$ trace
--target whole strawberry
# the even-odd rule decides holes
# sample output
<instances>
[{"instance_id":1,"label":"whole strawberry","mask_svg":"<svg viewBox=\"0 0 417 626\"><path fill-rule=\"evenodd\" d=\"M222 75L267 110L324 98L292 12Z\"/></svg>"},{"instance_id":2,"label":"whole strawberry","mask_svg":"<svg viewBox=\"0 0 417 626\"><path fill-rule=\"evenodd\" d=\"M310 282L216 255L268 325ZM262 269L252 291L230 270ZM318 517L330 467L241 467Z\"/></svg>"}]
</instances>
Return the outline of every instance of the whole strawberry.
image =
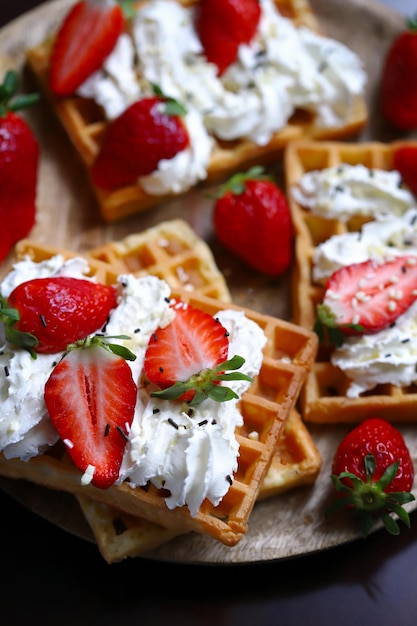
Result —
<instances>
[{"instance_id":1,"label":"whole strawberry","mask_svg":"<svg viewBox=\"0 0 417 626\"><path fill-rule=\"evenodd\" d=\"M92 179L94 184L103 189L110 190L136 183L139 177L147 175L156 170L159 162L163 159L170 159L189 145L189 135L182 118L185 112L184 108L174 100L166 98L162 95L157 95L139 100L126 109L121 115L109 124L99 153L92 167Z\"/></svg>"},{"instance_id":2,"label":"whole strawberry","mask_svg":"<svg viewBox=\"0 0 417 626\"><path fill-rule=\"evenodd\" d=\"M395 150L393 154L393 168L397 170L401 175L403 183L408 187L413 194L417 197L417 144L413 144L405 144Z\"/></svg>"},{"instance_id":3,"label":"whole strawberry","mask_svg":"<svg viewBox=\"0 0 417 626\"><path fill-rule=\"evenodd\" d=\"M232 63L236 61L240 44L249 44L257 30L261 13L259 0L200 0L196 14L196 29L202 43L205 55L208 61L215 64L218 69L218 75L222 75Z\"/></svg>"},{"instance_id":4,"label":"whole strawberry","mask_svg":"<svg viewBox=\"0 0 417 626\"><path fill-rule=\"evenodd\" d=\"M271 277L277 277L287 270L291 262L293 229L289 207L284 193L269 177L264 175L262 168L256 167L245 173L236 174L224 185L219 189L214 208L214 228L219 241L231 252L247 265L259 272Z\"/></svg>"},{"instance_id":5,"label":"whole strawberry","mask_svg":"<svg viewBox=\"0 0 417 626\"><path fill-rule=\"evenodd\" d=\"M409 451L401 434L397 429L385 420L376 417L367 419L349 432L339 445L334 456L331 477L335 488L341 496L330 510L335 510L344 507L353 507L359 516L363 533L367 535L377 518L381 519L386 529L392 534L399 534L399 526L390 513L395 513L408 527L410 524L409 515L402 505L416 499L410 492L413 486L414 476L414 467Z\"/></svg>"},{"instance_id":6,"label":"whole strawberry","mask_svg":"<svg viewBox=\"0 0 417 626\"><path fill-rule=\"evenodd\" d=\"M101 329L108 319L110 311L117 306L117 296L115 287L96 283L83 279L62 276L33 279L20 284L12 291L7 300L0 298L0 319L5 325L7 339L16 345L35 353L53 353L66 350L67 346Z\"/></svg>"},{"instance_id":7,"label":"whole strawberry","mask_svg":"<svg viewBox=\"0 0 417 626\"><path fill-rule=\"evenodd\" d=\"M49 84L51 89L56 95L65 96L72 94L91 74L99 69L107 57L112 51L120 35L124 31L125 22L121 7L111 0L80 0L73 5L65 17L57 34L51 54Z\"/></svg>"},{"instance_id":8,"label":"whole strawberry","mask_svg":"<svg viewBox=\"0 0 417 626\"><path fill-rule=\"evenodd\" d=\"M400 33L391 46L386 56L381 78L381 109L385 118L397 128L407 131L411 131L417 128L417 16L407 21L407 29Z\"/></svg>"},{"instance_id":9,"label":"whole strawberry","mask_svg":"<svg viewBox=\"0 0 417 626\"><path fill-rule=\"evenodd\" d=\"M34 224L36 215L36 199L39 156L39 148L37 140L31 129L24 119L15 112L32 104L38 100L38 95L32 94L15 96L19 85L17 74L10 70L6 75L3 83L0 87L0 217L2 225L0 241L0 261L6 257L16 242L28 235Z\"/></svg>"}]
</instances>

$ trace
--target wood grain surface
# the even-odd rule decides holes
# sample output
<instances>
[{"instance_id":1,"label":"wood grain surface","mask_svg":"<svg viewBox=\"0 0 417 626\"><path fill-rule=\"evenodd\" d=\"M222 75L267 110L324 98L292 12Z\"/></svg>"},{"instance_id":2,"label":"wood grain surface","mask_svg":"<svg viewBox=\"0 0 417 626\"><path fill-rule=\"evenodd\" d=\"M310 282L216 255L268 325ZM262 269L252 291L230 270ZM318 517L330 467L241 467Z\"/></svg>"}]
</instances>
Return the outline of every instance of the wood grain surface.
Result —
<instances>
[{"instance_id":1,"label":"wood grain surface","mask_svg":"<svg viewBox=\"0 0 417 626\"><path fill-rule=\"evenodd\" d=\"M131 233L141 231L163 220L182 217L212 248L218 265L226 277L235 302L249 308L290 320L289 295L289 276L271 280L245 269L223 250L216 241L212 226L212 201L207 197L208 187L197 189L147 212L113 224L105 224L102 220L82 167L69 141L46 104L42 101L26 114L40 142L42 155L38 191L38 217L31 236L40 242L82 252L108 241L120 239ZM310 430L323 458L323 467L318 479L313 487L300 488L282 496L257 504L251 517L249 532L236 547L228 548L202 536L179 537L152 553L152 558L176 562L216 563L246 563L282 559L323 550L359 537L357 530L342 516L327 518L324 513L331 493L330 470L333 451L348 428L314 426ZM345 43L363 58L369 78L366 94L370 115L369 123L357 140L362 141L373 139L388 141L403 137L388 127L380 117L378 103L378 89L382 60L391 41L404 26L404 18L372 0L310 0L326 34ZM21 73L24 90L32 91L36 86L25 65L25 50L41 41L59 22L73 0L56 0L46 3L15 20L0 31L0 73L13 66ZM60 493L54 493L25 484L1 479L0 487L39 514L83 538L92 540L91 534L71 497ZM417 460L416 426L399 427L407 439L415 464ZM282 184L281 162L277 162L270 170ZM12 256L0 266L0 275L5 274L13 260Z\"/></svg>"}]
</instances>

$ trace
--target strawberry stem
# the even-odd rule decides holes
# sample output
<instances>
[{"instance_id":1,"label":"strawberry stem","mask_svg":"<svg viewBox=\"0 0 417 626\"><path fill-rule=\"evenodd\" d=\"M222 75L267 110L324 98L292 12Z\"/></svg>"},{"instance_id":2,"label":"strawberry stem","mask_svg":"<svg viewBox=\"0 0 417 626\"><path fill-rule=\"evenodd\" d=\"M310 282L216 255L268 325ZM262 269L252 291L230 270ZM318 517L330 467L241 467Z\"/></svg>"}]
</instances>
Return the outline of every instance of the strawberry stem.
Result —
<instances>
[{"instance_id":1,"label":"strawberry stem","mask_svg":"<svg viewBox=\"0 0 417 626\"><path fill-rule=\"evenodd\" d=\"M18 330L14 325L20 320L20 315L17 309L9 307L7 302L4 297L0 295L0 322L4 327L4 333L6 340L15 345L30 352L33 359L38 358L34 349L38 344L38 339L32 334Z\"/></svg>"},{"instance_id":2,"label":"strawberry stem","mask_svg":"<svg viewBox=\"0 0 417 626\"><path fill-rule=\"evenodd\" d=\"M195 391L194 395L190 401L188 401L189 406L196 406L207 398L220 402L228 401L239 397L231 388L218 384L220 381L245 380L249 382L253 382L252 378L241 372L227 372L224 370L237 370L244 364L245 360L240 355L236 355L231 359L223 362L213 369L207 368L192 376L186 381L178 381L166 389L151 392L150 396L167 400L173 400L181 398L186 392Z\"/></svg>"},{"instance_id":3,"label":"strawberry stem","mask_svg":"<svg viewBox=\"0 0 417 626\"><path fill-rule=\"evenodd\" d=\"M414 496L408 492L385 492L386 488L392 483L399 470L399 461L395 462L388 467L378 481L373 481L376 465L375 457L371 454L367 454L364 459L366 478L363 480L350 472L343 472L339 475L331 475L331 479L335 488L343 497L336 501L327 509L326 513L330 513L345 507L353 508L359 517L362 532L364 536L368 535L377 518L381 519L385 528L390 534L397 535L400 531L398 524L389 513L395 513L406 526L410 527L409 515L402 505L415 500ZM349 484L345 483L348 478Z\"/></svg>"},{"instance_id":4,"label":"strawberry stem","mask_svg":"<svg viewBox=\"0 0 417 626\"><path fill-rule=\"evenodd\" d=\"M9 70L6 74L4 81L0 86L0 117L4 117L8 112L20 110L32 105L38 101L40 97L38 93L19 95L21 96L15 96L19 87L19 81L17 73L11 70Z\"/></svg>"}]
</instances>

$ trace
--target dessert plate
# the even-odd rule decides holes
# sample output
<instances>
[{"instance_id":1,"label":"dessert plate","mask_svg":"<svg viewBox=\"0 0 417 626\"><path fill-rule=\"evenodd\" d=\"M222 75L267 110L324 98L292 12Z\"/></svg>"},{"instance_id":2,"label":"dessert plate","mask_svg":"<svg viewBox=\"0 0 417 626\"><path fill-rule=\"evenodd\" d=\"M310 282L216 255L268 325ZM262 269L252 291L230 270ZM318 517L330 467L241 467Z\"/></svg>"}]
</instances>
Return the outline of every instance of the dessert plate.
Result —
<instances>
[{"instance_id":1,"label":"dessert plate","mask_svg":"<svg viewBox=\"0 0 417 626\"><path fill-rule=\"evenodd\" d=\"M124 239L129 233L140 232L163 221L181 217L209 244L218 265L226 278L234 303L273 316L290 320L289 275L272 281L243 267L218 245L212 227L212 200L207 196L214 188L206 186L140 214L114 224L104 224L87 181L83 168L65 134L46 104L42 101L25 114L40 142L42 154L38 195L38 219L30 237L46 245L51 242L62 248L84 252L110 241ZM250 519L249 531L234 548L226 547L209 538L197 535L178 537L147 555L151 558L172 562L226 564L250 563L295 557L337 546L359 537L359 532L343 514L326 518L325 511L332 495L330 476L332 456L337 445L349 427L345 425L327 426L314 424L308 427L323 458L323 466L314 486L300 487L280 496L256 504ZM332 0L310 0L325 34L344 42L362 57L369 77L366 96L370 112L370 121L357 140L391 141L399 136L382 121L378 107L378 85L382 60L391 41L404 26L404 18L372 0ZM25 50L41 41L54 30L73 0L55 0L46 3L19 18L0 30L0 74L11 67L17 69L22 77L23 90L31 92L37 87L25 65ZM86 540L94 540L75 499L63 493L46 490L27 483L0 478L0 488L43 517ZM417 450L416 425L399 426L409 445L413 460L417 465ZM269 169L283 185L282 164L278 163ZM13 258L0 265L0 275L7 273ZM416 508L417 503L410 503L409 510Z\"/></svg>"}]
</instances>

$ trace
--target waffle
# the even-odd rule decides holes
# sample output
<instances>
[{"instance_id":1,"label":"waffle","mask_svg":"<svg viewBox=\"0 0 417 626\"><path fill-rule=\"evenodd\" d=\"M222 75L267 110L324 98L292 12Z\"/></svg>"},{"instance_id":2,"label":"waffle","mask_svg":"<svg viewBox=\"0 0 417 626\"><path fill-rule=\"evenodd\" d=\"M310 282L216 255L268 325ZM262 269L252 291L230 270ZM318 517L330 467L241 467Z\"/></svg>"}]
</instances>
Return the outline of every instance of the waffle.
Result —
<instances>
[{"instance_id":1,"label":"waffle","mask_svg":"<svg viewBox=\"0 0 417 626\"><path fill-rule=\"evenodd\" d=\"M317 340L314 333L288 322L255 312L243 309L248 317L263 329L267 338L261 371L239 402L244 423L236 434L240 447L238 469L228 492L217 507L205 500L196 516L192 517L186 507L168 510L162 493L152 485L134 489L125 483L102 490L90 485L82 486L81 475L60 443L43 455L24 462L15 459L9 460L0 457L0 473L10 478L25 479L44 486L86 496L136 517L140 517L178 532L196 531L212 537L227 545L235 545L247 530L249 516L257 498L263 480L267 472L276 448L282 427L294 407L307 373L315 358L317 347ZM225 307L237 310L243 310L230 303L226 305L217 299L200 294L196 290L172 289L172 295L211 314ZM36 263L58 253L66 258L77 255L60 249L46 248L27 239L18 246L18 257L29 255ZM105 283L114 283L119 272L109 264L97 258L86 255L90 268L90 275Z\"/></svg>"},{"instance_id":2,"label":"waffle","mask_svg":"<svg viewBox=\"0 0 417 626\"><path fill-rule=\"evenodd\" d=\"M300 396L300 408L305 421L318 423L357 422L376 414L392 422L415 422L417 397L416 386L400 387L390 384L380 385L356 398L349 398L345 395L349 382L344 373L329 361L329 351L320 347L315 364L308 374L306 384ZM365 219L354 217L346 223L314 216L297 203L289 192L289 199L296 235L292 288L292 299L293 321L308 329L312 329L316 318L316 305L321 302L324 294L324 287L313 282L311 272L315 247L334 235L359 231ZM295 142L287 148L285 159L286 186L289 191L306 172L334 166L344 163L353 165L362 164L371 169L391 170L393 153L403 142L398 141L387 144L372 142L353 144L338 142L300 141Z\"/></svg>"},{"instance_id":3,"label":"waffle","mask_svg":"<svg viewBox=\"0 0 417 626\"><path fill-rule=\"evenodd\" d=\"M285 127L274 135L269 143L262 147L248 140L224 141L215 141L208 168L207 183L229 176L233 171L241 170L255 163L265 163L275 160L282 152L286 144L291 140L302 137L309 137L322 139L341 138L353 135L363 128L367 120L367 110L364 98L357 98L352 108L350 118L346 120L344 125L336 128L324 128L316 124L314 115L305 111L297 111ZM90 100L77 97L57 98L52 95L47 86L50 54L53 41L52 38L27 51L27 60L52 108L61 122L86 168L88 174L99 151L106 125L102 109ZM107 192L99 189L92 186L104 221L111 222L122 219L128 215L148 209L170 197L154 196L148 194L137 184ZM299 26L304 26L320 33L319 24L307 0L274 0L282 15L291 19ZM178 0L181 4L188 5L196 4L197 0Z\"/></svg>"},{"instance_id":4,"label":"waffle","mask_svg":"<svg viewBox=\"0 0 417 626\"><path fill-rule=\"evenodd\" d=\"M128 558L140 556L154 549L178 535L177 531L165 528L152 522L129 515L79 494L77 498L83 513L93 532L100 552L107 563L114 563ZM258 495L258 501L280 494L299 486L313 484L321 468L321 457L299 413L294 409L290 413L281 430L276 451Z\"/></svg>"}]
</instances>

